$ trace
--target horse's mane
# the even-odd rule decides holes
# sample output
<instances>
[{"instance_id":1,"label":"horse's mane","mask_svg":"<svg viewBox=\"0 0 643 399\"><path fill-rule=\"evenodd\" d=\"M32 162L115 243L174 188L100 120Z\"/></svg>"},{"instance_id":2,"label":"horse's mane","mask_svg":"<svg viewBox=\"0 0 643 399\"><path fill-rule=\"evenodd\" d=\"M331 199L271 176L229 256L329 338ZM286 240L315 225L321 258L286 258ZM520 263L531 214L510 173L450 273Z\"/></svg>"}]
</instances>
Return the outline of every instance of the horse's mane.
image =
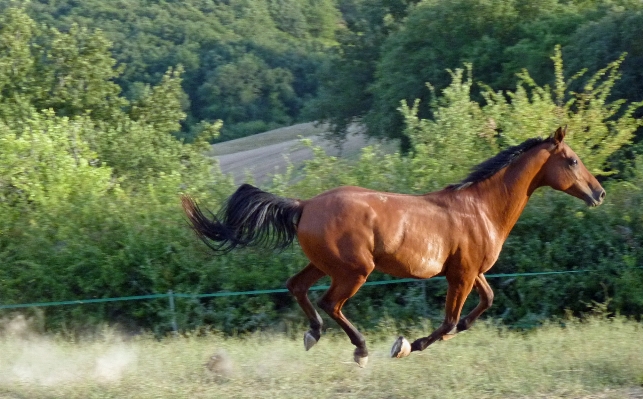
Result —
<instances>
[{"instance_id":1,"label":"horse's mane","mask_svg":"<svg viewBox=\"0 0 643 399\"><path fill-rule=\"evenodd\" d=\"M489 178L501 170L509 165L522 154L540 144L554 140L550 137L546 138L539 137L527 139L520 144L507 148L492 157L472 168L470 174L461 182L449 185L446 189L457 190L461 190L471 185Z\"/></svg>"}]
</instances>

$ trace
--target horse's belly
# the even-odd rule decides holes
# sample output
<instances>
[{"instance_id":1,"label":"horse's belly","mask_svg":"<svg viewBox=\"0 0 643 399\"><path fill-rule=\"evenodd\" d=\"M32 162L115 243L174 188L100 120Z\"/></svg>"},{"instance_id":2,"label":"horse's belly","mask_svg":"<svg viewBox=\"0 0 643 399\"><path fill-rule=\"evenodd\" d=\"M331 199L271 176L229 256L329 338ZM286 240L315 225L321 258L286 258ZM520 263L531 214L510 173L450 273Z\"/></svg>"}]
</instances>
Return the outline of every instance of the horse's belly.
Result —
<instances>
[{"instance_id":1,"label":"horse's belly","mask_svg":"<svg viewBox=\"0 0 643 399\"><path fill-rule=\"evenodd\" d=\"M383 256L375 261L375 268L380 271L397 277L426 279L443 273L446 257L441 256L441 251L428 251L420 253L416 252L403 252Z\"/></svg>"}]
</instances>

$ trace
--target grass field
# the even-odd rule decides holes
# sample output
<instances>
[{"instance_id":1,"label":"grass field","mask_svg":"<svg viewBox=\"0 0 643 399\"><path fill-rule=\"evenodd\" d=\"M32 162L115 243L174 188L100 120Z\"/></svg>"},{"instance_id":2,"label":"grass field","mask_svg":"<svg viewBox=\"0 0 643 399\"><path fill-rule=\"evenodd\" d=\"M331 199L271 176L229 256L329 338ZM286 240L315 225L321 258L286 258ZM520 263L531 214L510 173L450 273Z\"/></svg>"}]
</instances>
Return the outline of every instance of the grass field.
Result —
<instances>
[{"instance_id":1,"label":"grass field","mask_svg":"<svg viewBox=\"0 0 643 399\"><path fill-rule=\"evenodd\" d=\"M297 330L296 339L285 334L261 333L245 337L226 338L217 334L198 337L169 338L159 341L147 336L124 340L107 332L96 339L76 342L54 337L11 335L0 339L0 398L526 398L643 398L643 325L625 320L593 319L588 322L569 322L566 328L552 325L524 333L507 331L484 323L448 342L438 342L424 351L403 359L389 359L388 352L397 332L384 330L366 335L371 351L369 365L361 370L352 361L352 346L342 333L325 334L319 344L306 353L300 340L303 328ZM216 353L223 362L212 372L205 367L209 357ZM417 330L408 337L417 337L428 332Z\"/></svg>"}]
</instances>

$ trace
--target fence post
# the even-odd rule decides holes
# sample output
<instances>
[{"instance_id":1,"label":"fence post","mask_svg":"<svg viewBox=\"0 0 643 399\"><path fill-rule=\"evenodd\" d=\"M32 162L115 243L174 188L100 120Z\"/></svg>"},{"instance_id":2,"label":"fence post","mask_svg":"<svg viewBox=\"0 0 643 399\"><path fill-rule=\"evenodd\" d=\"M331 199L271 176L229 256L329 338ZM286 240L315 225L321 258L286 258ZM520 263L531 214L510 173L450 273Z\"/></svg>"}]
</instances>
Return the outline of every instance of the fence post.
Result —
<instances>
[{"instance_id":1,"label":"fence post","mask_svg":"<svg viewBox=\"0 0 643 399\"><path fill-rule=\"evenodd\" d=\"M173 332L176 336L178 333L178 329L176 320L176 316L174 298L173 291L169 289L168 294L169 301L170 307L171 317L171 321Z\"/></svg>"}]
</instances>

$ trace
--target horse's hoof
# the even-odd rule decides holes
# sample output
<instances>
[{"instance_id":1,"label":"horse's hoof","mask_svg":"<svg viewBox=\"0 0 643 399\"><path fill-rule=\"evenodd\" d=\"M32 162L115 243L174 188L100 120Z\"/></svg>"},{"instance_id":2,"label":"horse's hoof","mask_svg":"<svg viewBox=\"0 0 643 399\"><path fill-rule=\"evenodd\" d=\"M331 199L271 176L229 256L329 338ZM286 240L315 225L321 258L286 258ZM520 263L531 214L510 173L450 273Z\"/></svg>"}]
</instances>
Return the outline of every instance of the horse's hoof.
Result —
<instances>
[{"instance_id":1,"label":"horse's hoof","mask_svg":"<svg viewBox=\"0 0 643 399\"><path fill-rule=\"evenodd\" d=\"M368 355L363 355L361 354L356 350L354 354L354 360L358 365L360 368L364 368L367 365L368 361Z\"/></svg>"},{"instance_id":2,"label":"horse's hoof","mask_svg":"<svg viewBox=\"0 0 643 399\"><path fill-rule=\"evenodd\" d=\"M411 352L411 346L407 339L401 336L395 341L391 350L391 358L400 358L408 356Z\"/></svg>"},{"instance_id":3,"label":"horse's hoof","mask_svg":"<svg viewBox=\"0 0 643 399\"><path fill-rule=\"evenodd\" d=\"M304 335L304 342L305 350L307 351L315 345L318 341L312 334L309 330Z\"/></svg>"}]
</instances>

